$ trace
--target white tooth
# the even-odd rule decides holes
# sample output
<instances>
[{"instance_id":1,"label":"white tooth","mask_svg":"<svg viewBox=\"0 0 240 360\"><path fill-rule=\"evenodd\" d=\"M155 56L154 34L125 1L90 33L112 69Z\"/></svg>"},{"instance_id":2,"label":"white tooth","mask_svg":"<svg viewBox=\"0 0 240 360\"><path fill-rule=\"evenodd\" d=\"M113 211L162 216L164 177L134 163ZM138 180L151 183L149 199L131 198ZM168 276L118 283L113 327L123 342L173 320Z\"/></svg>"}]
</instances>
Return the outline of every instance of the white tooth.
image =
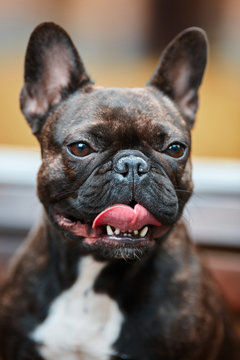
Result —
<instances>
[{"instance_id":1,"label":"white tooth","mask_svg":"<svg viewBox=\"0 0 240 360\"><path fill-rule=\"evenodd\" d=\"M107 235L111 236L112 234L113 236L113 232L112 229L110 225L107 225L106 229L107 231Z\"/></svg>"},{"instance_id":2,"label":"white tooth","mask_svg":"<svg viewBox=\"0 0 240 360\"><path fill-rule=\"evenodd\" d=\"M138 230L134 230L134 235L138 235Z\"/></svg>"},{"instance_id":3,"label":"white tooth","mask_svg":"<svg viewBox=\"0 0 240 360\"><path fill-rule=\"evenodd\" d=\"M129 231L128 229L128 233L132 233L132 232L131 228Z\"/></svg>"},{"instance_id":4,"label":"white tooth","mask_svg":"<svg viewBox=\"0 0 240 360\"><path fill-rule=\"evenodd\" d=\"M115 229L114 233L117 235L121 234L120 233L120 229L116 228L118 229Z\"/></svg>"},{"instance_id":5,"label":"white tooth","mask_svg":"<svg viewBox=\"0 0 240 360\"><path fill-rule=\"evenodd\" d=\"M140 235L141 237L145 237L148 231L148 226L146 226L141 230Z\"/></svg>"}]
</instances>

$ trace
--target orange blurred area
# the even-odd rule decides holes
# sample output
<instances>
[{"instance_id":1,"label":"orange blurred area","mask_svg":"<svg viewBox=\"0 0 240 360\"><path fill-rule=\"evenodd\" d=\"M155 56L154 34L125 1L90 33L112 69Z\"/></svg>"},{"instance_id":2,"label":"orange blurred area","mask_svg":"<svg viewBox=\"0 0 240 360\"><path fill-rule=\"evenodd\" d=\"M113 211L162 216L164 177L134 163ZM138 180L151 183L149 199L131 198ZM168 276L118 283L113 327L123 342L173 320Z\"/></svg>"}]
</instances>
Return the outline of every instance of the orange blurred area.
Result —
<instances>
[{"instance_id":1,"label":"orange blurred area","mask_svg":"<svg viewBox=\"0 0 240 360\"><path fill-rule=\"evenodd\" d=\"M195 128L193 132L193 155L199 156L210 157L240 158L239 133L240 135L240 106L239 102L240 86L240 69L229 67L225 64L218 61L216 57L211 56L200 92L200 105ZM1 80L0 95L1 119L0 145L34 147L38 146L37 142L31 134L30 130L21 113L19 107L19 93L22 86L23 76L23 58L18 57L0 61L0 76ZM144 86L154 70L156 63L156 59L146 58L141 59L139 58L128 63L121 63L117 66L113 64L106 67L100 64L91 62L86 64L88 70L98 85L124 87L137 87Z\"/></svg>"}]
</instances>

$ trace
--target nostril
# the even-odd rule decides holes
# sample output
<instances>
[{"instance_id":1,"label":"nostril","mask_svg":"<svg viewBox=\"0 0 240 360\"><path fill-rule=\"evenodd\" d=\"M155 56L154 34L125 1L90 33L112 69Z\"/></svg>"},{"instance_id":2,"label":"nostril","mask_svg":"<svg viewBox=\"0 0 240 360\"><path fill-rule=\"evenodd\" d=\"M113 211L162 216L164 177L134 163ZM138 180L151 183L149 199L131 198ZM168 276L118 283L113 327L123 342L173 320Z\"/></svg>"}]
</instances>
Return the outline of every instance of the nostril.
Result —
<instances>
[{"instance_id":1,"label":"nostril","mask_svg":"<svg viewBox=\"0 0 240 360\"><path fill-rule=\"evenodd\" d=\"M123 176L127 176L129 172L129 162L125 159L127 158L120 158L116 164L115 163L114 169L116 172L122 174Z\"/></svg>"},{"instance_id":2,"label":"nostril","mask_svg":"<svg viewBox=\"0 0 240 360\"><path fill-rule=\"evenodd\" d=\"M139 177L145 174L149 171L150 168L148 160L143 158L139 156L131 155L127 156L123 156L119 158L117 158L114 164L114 171L120 174L124 177L132 176L135 177Z\"/></svg>"},{"instance_id":3,"label":"nostril","mask_svg":"<svg viewBox=\"0 0 240 360\"><path fill-rule=\"evenodd\" d=\"M138 174L140 175L145 174L149 171L149 167L147 163L144 161L142 162L144 163L139 163L137 169Z\"/></svg>"}]
</instances>

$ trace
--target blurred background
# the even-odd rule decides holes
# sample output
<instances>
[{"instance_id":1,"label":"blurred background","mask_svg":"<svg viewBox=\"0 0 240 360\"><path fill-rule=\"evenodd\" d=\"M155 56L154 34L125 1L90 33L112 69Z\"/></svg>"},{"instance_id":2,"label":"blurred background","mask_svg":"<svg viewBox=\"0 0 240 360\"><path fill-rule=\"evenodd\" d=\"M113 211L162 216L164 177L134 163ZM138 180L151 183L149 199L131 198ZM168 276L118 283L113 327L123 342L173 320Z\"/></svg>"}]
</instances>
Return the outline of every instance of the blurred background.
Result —
<instances>
[{"instance_id":1,"label":"blurred background","mask_svg":"<svg viewBox=\"0 0 240 360\"><path fill-rule=\"evenodd\" d=\"M193 238L206 260L207 264L218 281L234 313L240 314L240 139L240 0L116 0L14 0L8 1L0 0L0 108L1 114L0 131L0 280L5 272L5 267L11 255L17 248L41 210L35 194L35 179L40 160L38 145L19 110L19 94L23 80L23 67L25 51L30 34L35 26L44 21L54 21L66 29L74 41L93 80L102 86L133 87L144 86L153 73L161 51L177 33L190 26L200 26L207 32L209 39L209 55L208 64L200 94L200 108L193 134L193 156L195 193L184 215Z\"/></svg>"}]
</instances>

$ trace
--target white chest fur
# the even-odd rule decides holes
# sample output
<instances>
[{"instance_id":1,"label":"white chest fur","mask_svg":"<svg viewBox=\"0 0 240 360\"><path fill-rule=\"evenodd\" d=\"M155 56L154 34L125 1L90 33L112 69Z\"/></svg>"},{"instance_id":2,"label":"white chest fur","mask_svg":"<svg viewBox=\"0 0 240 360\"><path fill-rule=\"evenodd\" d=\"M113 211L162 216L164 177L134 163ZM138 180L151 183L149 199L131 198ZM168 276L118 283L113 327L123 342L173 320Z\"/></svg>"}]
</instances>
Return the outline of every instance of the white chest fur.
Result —
<instances>
[{"instance_id":1,"label":"white chest fur","mask_svg":"<svg viewBox=\"0 0 240 360\"><path fill-rule=\"evenodd\" d=\"M114 352L111 346L117 338L119 334L123 320L123 316L120 311L116 302L106 295L102 294L96 294L93 290L93 285L96 278L105 265L105 264L97 262L90 257L86 257L81 260L79 267L79 275L76 281L71 288L62 293L52 304L47 318L35 329L31 335L32 338L39 343L39 350L44 359L51 360L102 360L109 359Z\"/></svg>"}]
</instances>

